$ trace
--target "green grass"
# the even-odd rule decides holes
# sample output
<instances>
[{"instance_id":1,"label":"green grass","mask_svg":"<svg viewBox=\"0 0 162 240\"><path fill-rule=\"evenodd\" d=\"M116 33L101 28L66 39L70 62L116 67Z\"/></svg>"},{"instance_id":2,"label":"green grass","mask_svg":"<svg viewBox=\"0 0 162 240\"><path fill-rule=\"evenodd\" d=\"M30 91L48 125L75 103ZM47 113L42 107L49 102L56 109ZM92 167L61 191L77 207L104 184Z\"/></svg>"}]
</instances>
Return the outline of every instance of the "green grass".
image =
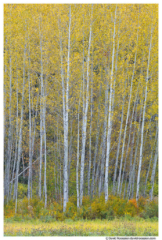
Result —
<instances>
[{"instance_id":1,"label":"green grass","mask_svg":"<svg viewBox=\"0 0 162 240\"><path fill-rule=\"evenodd\" d=\"M133 218L129 219L125 218L115 219L110 221L106 220L98 220L100 219L92 220L84 220L74 221L70 219L66 219L64 222L59 221L55 221L46 223L39 220L28 220L20 222L18 221L14 221L10 219L4 220L4 236L158 236L158 220L154 218L155 219L149 219Z\"/></svg>"}]
</instances>

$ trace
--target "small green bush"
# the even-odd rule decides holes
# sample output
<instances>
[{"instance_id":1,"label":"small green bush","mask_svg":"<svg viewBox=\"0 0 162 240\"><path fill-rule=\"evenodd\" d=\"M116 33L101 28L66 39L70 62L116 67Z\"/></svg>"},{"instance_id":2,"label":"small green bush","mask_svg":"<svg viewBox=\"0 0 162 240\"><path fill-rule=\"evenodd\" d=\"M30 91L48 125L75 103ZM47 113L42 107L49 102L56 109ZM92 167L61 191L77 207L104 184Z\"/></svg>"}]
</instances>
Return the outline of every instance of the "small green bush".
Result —
<instances>
[{"instance_id":1,"label":"small green bush","mask_svg":"<svg viewBox=\"0 0 162 240\"><path fill-rule=\"evenodd\" d=\"M148 202L145 206L144 210L141 215L143 218L148 219L146 218L151 218L155 217L158 218L158 203L154 201L149 201L151 202Z\"/></svg>"},{"instance_id":2,"label":"small green bush","mask_svg":"<svg viewBox=\"0 0 162 240\"><path fill-rule=\"evenodd\" d=\"M109 208L109 210L107 212L106 219L111 220L113 220L115 217L115 213L113 209L114 208Z\"/></svg>"},{"instance_id":3,"label":"small green bush","mask_svg":"<svg viewBox=\"0 0 162 240\"><path fill-rule=\"evenodd\" d=\"M140 211L144 210L146 203L146 199L145 198L141 196L138 201L138 206L140 210Z\"/></svg>"},{"instance_id":4,"label":"small green bush","mask_svg":"<svg viewBox=\"0 0 162 240\"><path fill-rule=\"evenodd\" d=\"M155 181L154 185L153 194L154 196L158 196L158 186L159 186Z\"/></svg>"},{"instance_id":5,"label":"small green bush","mask_svg":"<svg viewBox=\"0 0 162 240\"><path fill-rule=\"evenodd\" d=\"M73 202L68 202L66 206L65 217L68 218L72 218L73 216L77 211L77 209L76 204L75 206Z\"/></svg>"}]
</instances>

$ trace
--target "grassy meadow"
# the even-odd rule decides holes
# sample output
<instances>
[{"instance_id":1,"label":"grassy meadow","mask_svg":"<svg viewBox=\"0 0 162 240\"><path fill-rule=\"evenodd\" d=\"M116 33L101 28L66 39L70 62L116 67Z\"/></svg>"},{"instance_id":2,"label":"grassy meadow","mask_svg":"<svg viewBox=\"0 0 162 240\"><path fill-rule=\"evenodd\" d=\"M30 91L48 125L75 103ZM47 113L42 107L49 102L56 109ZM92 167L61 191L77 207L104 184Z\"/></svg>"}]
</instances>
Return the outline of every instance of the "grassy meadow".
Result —
<instances>
[{"instance_id":1,"label":"grassy meadow","mask_svg":"<svg viewBox=\"0 0 162 240\"><path fill-rule=\"evenodd\" d=\"M43 222L39 220L26 221L22 222L17 222L7 218L4 222L4 236L158 236L158 222L156 218L152 219L143 219L136 217L130 219L126 218L114 219L109 221L107 220L101 220L97 219L93 220L82 220L74 221L70 219L67 219L63 221Z\"/></svg>"}]
</instances>

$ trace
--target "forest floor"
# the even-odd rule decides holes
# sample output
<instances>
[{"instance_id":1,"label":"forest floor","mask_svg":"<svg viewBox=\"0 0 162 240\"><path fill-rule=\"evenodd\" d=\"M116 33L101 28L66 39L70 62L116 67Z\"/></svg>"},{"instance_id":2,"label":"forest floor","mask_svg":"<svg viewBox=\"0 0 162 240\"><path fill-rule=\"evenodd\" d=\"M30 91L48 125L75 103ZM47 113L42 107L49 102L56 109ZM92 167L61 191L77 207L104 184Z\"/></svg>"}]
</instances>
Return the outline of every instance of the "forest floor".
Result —
<instances>
[{"instance_id":1,"label":"forest floor","mask_svg":"<svg viewBox=\"0 0 162 240\"><path fill-rule=\"evenodd\" d=\"M46 222L42 222L39 220L26 221L20 222L12 221L8 219L4 220L4 236L158 236L158 221L156 220L152 221L151 219L134 219L128 220L123 218L119 219L109 220L98 220L100 219L92 220L82 220L74 221L70 219L67 219L62 222L60 221Z\"/></svg>"}]
</instances>

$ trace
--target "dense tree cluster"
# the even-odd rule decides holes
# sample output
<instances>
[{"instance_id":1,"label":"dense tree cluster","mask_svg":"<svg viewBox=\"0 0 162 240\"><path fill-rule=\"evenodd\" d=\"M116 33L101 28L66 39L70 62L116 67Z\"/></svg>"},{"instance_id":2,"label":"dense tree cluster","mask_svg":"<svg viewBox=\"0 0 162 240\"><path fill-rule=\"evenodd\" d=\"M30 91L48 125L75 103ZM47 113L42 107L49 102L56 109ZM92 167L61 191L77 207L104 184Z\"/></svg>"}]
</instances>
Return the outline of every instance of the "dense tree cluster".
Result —
<instances>
[{"instance_id":1,"label":"dense tree cluster","mask_svg":"<svg viewBox=\"0 0 162 240\"><path fill-rule=\"evenodd\" d=\"M158 184L158 26L158 4L122 4L118 5L100 4L85 5L75 4L71 5L65 4L4 4L4 188L5 202L15 198L16 206L19 195L19 183L23 183L28 185L27 195L29 200L37 195L44 200L45 208L49 200L54 197L56 201L62 201L64 212L70 195L77 195L77 208L82 205L83 196L88 195L92 197L104 194L106 203L110 194L130 199L134 197L138 201L140 195L145 196L149 193L151 200L153 196L154 183Z\"/></svg>"}]
</instances>

